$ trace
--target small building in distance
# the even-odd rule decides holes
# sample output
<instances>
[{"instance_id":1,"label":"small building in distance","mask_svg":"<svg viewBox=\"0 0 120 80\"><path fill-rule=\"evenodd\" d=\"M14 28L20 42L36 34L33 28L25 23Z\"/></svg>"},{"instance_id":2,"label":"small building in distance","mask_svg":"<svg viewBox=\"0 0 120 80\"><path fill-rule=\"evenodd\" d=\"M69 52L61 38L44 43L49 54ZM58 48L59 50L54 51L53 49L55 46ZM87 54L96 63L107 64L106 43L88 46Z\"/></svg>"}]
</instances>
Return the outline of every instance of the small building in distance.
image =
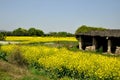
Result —
<instances>
[{"instance_id":1,"label":"small building in distance","mask_svg":"<svg viewBox=\"0 0 120 80\"><path fill-rule=\"evenodd\" d=\"M111 29L109 30L97 31L93 31L82 33L80 33L76 34L76 37L79 42L79 49L83 50L87 50L87 49L95 51L99 50L97 51L102 50L103 52L114 53L118 53L119 55L120 51L120 29Z\"/></svg>"}]
</instances>

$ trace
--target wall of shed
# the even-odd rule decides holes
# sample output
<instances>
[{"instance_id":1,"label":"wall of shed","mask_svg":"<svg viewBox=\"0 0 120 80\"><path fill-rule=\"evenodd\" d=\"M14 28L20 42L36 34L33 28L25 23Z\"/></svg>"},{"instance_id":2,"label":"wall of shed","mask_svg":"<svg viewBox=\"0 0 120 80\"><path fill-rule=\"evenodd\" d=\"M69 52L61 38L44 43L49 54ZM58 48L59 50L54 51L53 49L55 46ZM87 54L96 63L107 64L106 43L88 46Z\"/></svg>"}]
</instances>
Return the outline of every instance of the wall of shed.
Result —
<instances>
[{"instance_id":1,"label":"wall of shed","mask_svg":"<svg viewBox=\"0 0 120 80\"><path fill-rule=\"evenodd\" d=\"M92 46L92 37L90 36L80 36L80 42L79 40L80 47L79 45L80 49L85 50L86 48L86 46Z\"/></svg>"},{"instance_id":2,"label":"wall of shed","mask_svg":"<svg viewBox=\"0 0 120 80\"><path fill-rule=\"evenodd\" d=\"M108 45L106 37L101 37L97 36L95 37L96 39L96 50L98 51L107 52L108 46L107 48Z\"/></svg>"},{"instance_id":3,"label":"wall of shed","mask_svg":"<svg viewBox=\"0 0 120 80\"><path fill-rule=\"evenodd\" d=\"M102 50L104 52L112 53L116 53L116 48L118 53L119 52L120 52L120 51L118 51L117 45L118 46L120 46L120 38L108 38L107 40L107 37L103 37L97 36L93 37L91 36L80 36L79 47L81 50L90 50L94 51L92 50L97 51L101 51ZM120 50L120 48L118 49Z\"/></svg>"},{"instance_id":4,"label":"wall of shed","mask_svg":"<svg viewBox=\"0 0 120 80\"><path fill-rule=\"evenodd\" d=\"M81 36L81 41L79 41L79 43L80 47L79 45L80 49L87 50L96 51L100 51L101 47L103 50L103 52L107 52L107 41L105 37L101 37L97 36L96 37L88 36Z\"/></svg>"},{"instance_id":5,"label":"wall of shed","mask_svg":"<svg viewBox=\"0 0 120 80\"><path fill-rule=\"evenodd\" d=\"M111 53L116 53L117 47L118 46L119 48L120 44L120 38L112 37L108 39L112 40L111 41Z\"/></svg>"}]
</instances>

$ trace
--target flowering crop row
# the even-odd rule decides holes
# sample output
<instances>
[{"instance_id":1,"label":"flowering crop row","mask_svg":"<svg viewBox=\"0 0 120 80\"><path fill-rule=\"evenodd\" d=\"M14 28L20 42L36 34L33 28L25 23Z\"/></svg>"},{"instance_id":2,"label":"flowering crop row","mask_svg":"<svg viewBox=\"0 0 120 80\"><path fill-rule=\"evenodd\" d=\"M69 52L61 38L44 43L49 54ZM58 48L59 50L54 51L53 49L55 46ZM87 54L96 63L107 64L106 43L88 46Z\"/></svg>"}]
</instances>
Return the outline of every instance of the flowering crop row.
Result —
<instances>
[{"instance_id":1,"label":"flowering crop row","mask_svg":"<svg viewBox=\"0 0 120 80\"><path fill-rule=\"evenodd\" d=\"M10 36L5 38L7 39L5 40L10 41L22 41L24 43L30 43L35 42L33 43L38 42L45 42L58 41L78 41L73 37L28 37L24 36L20 37L16 36Z\"/></svg>"},{"instance_id":2,"label":"flowering crop row","mask_svg":"<svg viewBox=\"0 0 120 80\"><path fill-rule=\"evenodd\" d=\"M105 79L120 80L120 58L118 57L111 57L105 56L98 54L94 54L86 52L74 52L70 51L65 48L61 48L59 49L51 47L53 48L51 48L43 46L26 46L6 45L7 46L2 46L1 49L9 54L17 48L19 48L21 51L24 57L30 64L34 62L38 63L41 66L45 69L49 71L53 71L55 73L60 76L67 76L76 78L89 79Z\"/></svg>"}]
</instances>

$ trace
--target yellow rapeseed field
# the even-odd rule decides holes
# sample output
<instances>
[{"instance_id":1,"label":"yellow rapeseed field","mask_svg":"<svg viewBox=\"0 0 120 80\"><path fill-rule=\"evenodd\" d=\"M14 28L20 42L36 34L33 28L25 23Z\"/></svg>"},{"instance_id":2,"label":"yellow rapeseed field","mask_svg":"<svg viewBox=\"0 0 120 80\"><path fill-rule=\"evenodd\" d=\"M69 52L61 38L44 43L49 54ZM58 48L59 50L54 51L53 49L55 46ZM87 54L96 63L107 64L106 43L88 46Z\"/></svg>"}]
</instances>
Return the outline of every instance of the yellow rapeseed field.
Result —
<instances>
[{"instance_id":1,"label":"yellow rapeseed field","mask_svg":"<svg viewBox=\"0 0 120 80\"><path fill-rule=\"evenodd\" d=\"M37 63L41 67L48 71L48 72L57 74L58 75L64 77L62 76L67 76L81 79L85 79L90 80L88 79L101 80L105 80L103 79L110 80L120 80L120 57L108 56L103 55L99 54L92 53L90 52L86 52L78 51L76 52L70 51L67 49L63 47L63 48L48 47L39 45L35 46L23 45L16 44L18 45L4 45L0 47L1 51L3 51L9 55L13 53L14 51L19 49L23 56L28 62L30 64ZM41 42L58 41L75 41L77 40L73 37L37 37L18 37L13 36L5 38L7 39L5 40L9 41L21 41L21 43L28 43Z\"/></svg>"},{"instance_id":2,"label":"yellow rapeseed field","mask_svg":"<svg viewBox=\"0 0 120 80\"><path fill-rule=\"evenodd\" d=\"M95 79L102 80L106 79L113 80L120 80L120 58L118 57L111 57L98 54L94 54L89 52L76 52L70 51L65 48L60 48L60 49L51 47L53 48L42 46L26 46L20 45L22 46L16 45L5 45L1 47L1 50L8 53L8 55L12 53L12 52L18 48L19 48L21 52L24 57L30 64L33 63L37 63L45 69L49 71L57 72L62 75L69 76L73 76L73 77L77 75L82 77L84 79Z\"/></svg>"},{"instance_id":3,"label":"yellow rapeseed field","mask_svg":"<svg viewBox=\"0 0 120 80\"><path fill-rule=\"evenodd\" d=\"M10 36L6 37L6 40L9 41L21 41L23 43L32 43L35 42L33 43L38 42L45 42L58 41L77 41L75 37L28 37L24 36L20 37L16 36Z\"/></svg>"}]
</instances>

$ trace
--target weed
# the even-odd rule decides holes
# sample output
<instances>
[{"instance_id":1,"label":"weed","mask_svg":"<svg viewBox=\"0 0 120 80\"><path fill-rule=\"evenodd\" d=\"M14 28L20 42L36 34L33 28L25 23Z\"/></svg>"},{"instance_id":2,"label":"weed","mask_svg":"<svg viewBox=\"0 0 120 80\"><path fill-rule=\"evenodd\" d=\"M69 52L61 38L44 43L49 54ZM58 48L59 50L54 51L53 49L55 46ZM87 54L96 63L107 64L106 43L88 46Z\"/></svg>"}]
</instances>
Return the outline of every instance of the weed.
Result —
<instances>
[{"instance_id":1,"label":"weed","mask_svg":"<svg viewBox=\"0 0 120 80\"><path fill-rule=\"evenodd\" d=\"M3 61L7 61L7 56L5 52L1 51L0 52L0 59L5 60Z\"/></svg>"},{"instance_id":2,"label":"weed","mask_svg":"<svg viewBox=\"0 0 120 80\"><path fill-rule=\"evenodd\" d=\"M27 66L28 65L27 61L23 56L18 46L16 49L14 49L12 53L10 53L12 54L8 56L8 62L13 63L11 64L15 64L19 66Z\"/></svg>"}]
</instances>

